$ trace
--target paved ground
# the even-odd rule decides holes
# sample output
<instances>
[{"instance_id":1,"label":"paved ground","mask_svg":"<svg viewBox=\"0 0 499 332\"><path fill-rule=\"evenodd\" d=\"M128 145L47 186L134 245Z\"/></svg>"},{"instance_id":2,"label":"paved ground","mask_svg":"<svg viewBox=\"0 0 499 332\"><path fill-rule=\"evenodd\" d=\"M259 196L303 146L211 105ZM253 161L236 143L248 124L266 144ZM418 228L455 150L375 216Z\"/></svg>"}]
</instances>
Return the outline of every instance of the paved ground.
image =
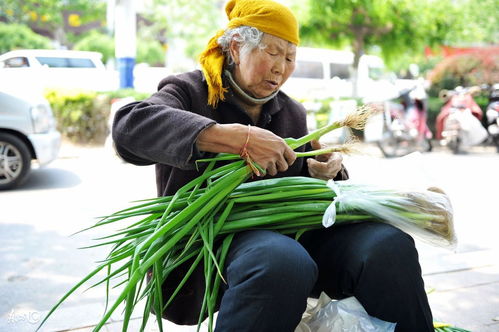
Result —
<instances>
[{"instance_id":1,"label":"paved ground","mask_svg":"<svg viewBox=\"0 0 499 332\"><path fill-rule=\"evenodd\" d=\"M68 236L96 217L110 212L108 206L120 207L134 199L154 196L152 167L137 167L122 163L104 149L63 146L61 157L47 168L36 170L23 189L0 194L0 298L0 331L11 332L33 331L55 301L94 266L94 261L102 258L102 251L96 250L81 251L76 248L87 244L95 234ZM362 181L381 181L386 184L437 184L446 190L454 203L456 229L460 241L456 251L433 247L417 240L425 283L435 318L475 332L499 332L499 245L496 240L499 228L497 212L497 195L489 188L498 188L499 157L492 148L475 149L466 155L454 156L441 149L432 153L389 160L380 157L377 149L371 146L363 146L363 155L346 157L345 162L352 176ZM62 306L40 331L90 331L104 310L102 290L98 288L77 295ZM121 331L121 311L117 311L102 331ZM165 322L166 331L179 332L195 331L194 327L179 327ZM140 311L137 311L129 331L137 331L140 324ZM146 331L158 331L152 320Z\"/></svg>"}]
</instances>

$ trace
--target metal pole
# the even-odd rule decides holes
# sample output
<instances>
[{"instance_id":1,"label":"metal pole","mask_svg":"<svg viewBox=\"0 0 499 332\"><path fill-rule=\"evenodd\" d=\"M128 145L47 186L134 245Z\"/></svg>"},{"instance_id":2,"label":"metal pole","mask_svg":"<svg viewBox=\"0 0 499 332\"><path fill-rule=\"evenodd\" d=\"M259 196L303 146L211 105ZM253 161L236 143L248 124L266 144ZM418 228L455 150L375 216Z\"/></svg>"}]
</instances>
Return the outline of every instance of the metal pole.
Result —
<instances>
[{"instance_id":1,"label":"metal pole","mask_svg":"<svg viewBox=\"0 0 499 332\"><path fill-rule=\"evenodd\" d=\"M116 0L107 0L106 19L106 23L107 33L111 36L115 35L114 34L115 16L115 12Z\"/></svg>"},{"instance_id":2,"label":"metal pole","mask_svg":"<svg viewBox=\"0 0 499 332\"><path fill-rule=\"evenodd\" d=\"M120 88L133 88L133 71L135 63L136 49L136 13L134 5L134 0L115 0L115 26L115 52L120 78Z\"/></svg>"}]
</instances>

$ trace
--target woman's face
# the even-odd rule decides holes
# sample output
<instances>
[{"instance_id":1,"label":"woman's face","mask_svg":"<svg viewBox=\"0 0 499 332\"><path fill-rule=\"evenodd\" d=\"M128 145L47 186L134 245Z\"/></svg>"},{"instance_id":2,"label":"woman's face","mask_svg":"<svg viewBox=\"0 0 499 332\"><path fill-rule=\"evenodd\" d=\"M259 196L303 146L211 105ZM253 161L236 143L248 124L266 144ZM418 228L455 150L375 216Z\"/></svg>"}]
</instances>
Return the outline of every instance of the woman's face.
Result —
<instances>
[{"instance_id":1,"label":"woman's face","mask_svg":"<svg viewBox=\"0 0 499 332\"><path fill-rule=\"evenodd\" d=\"M256 98L263 98L269 96L281 87L293 72L295 67L296 45L273 35L263 34L262 43L267 46L264 49L256 48L246 55L240 53L239 47L235 41L231 45L231 50L235 65L234 78L237 84L248 94Z\"/></svg>"}]
</instances>

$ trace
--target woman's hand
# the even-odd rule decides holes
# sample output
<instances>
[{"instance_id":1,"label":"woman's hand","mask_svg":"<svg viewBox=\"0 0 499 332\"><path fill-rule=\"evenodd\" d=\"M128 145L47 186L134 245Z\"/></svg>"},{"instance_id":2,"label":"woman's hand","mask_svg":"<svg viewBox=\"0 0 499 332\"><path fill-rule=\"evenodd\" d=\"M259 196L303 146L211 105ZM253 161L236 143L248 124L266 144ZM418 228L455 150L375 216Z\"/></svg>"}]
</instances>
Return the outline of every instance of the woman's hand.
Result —
<instances>
[{"instance_id":1,"label":"woman's hand","mask_svg":"<svg viewBox=\"0 0 499 332\"><path fill-rule=\"evenodd\" d=\"M307 161L309 173L312 177L321 179L326 180L334 178L339 173L342 168L342 162L343 158L341 154L337 152L332 152L334 153L330 153L316 156L316 159L308 158ZM313 149L315 150L323 148L318 140L312 140L311 143Z\"/></svg>"},{"instance_id":2,"label":"woman's hand","mask_svg":"<svg viewBox=\"0 0 499 332\"><path fill-rule=\"evenodd\" d=\"M266 171L269 175L274 176L279 172L283 172L287 170L289 166L293 164L296 158L296 154L286 143L282 138L267 130L254 126L249 127L239 124L216 124L200 132L196 143L199 150L217 153L227 153L240 154L247 140L246 150L251 159Z\"/></svg>"},{"instance_id":3,"label":"woman's hand","mask_svg":"<svg viewBox=\"0 0 499 332\"><path fill-rule=\"evenodd\" d=\"M269 175L273 176L277 174L277 172L284 172L293 164L296 159L296 154L286 143L282 138L267 130L257 127L252 126L249 130L247 129L249 136L247 147L247 151L251 159L265 170Z\"/></svg>"}]
</instances>

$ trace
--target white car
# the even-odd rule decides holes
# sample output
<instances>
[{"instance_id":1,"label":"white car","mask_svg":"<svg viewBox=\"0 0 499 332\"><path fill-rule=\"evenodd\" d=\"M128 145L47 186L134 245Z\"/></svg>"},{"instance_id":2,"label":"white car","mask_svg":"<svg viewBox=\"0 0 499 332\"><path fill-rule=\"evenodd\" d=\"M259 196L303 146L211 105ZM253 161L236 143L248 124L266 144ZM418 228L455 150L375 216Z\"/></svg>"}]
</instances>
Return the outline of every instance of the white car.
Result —
<instances>
[{"instance_id":1,"label":"white car","mask_svg":"<svg viewBox=\"0 0 499 332\"><path fill-rule=\"evenodd\" d=\"M306 100L311 101L320 100L332 97L336 99L353 97L353 66L354 54L349 51L302 47L298 47L296 57L296 68L291 76L283 86L282 90L292 97L302 101ZM382 58L372 55L362 55L359 61L357 79L357 96L372 101L383 101L398 96L398 88L389 80L383 77L384 65Z\"/></svg>"},{"instance_id":2,"label":"white car","mask_svg":"<svg viewBox=\"0 0 499 332\"><path fill-rule=\"evenodd\" d=\"M39 91L26 89L0 87L0 190L10 189L19 185L25 180L31 169L31 161L35 158L40 166L46 165L57 157L61 141L61 135L56 129L56 123L50 105Z\"/></svg>"},{"instance_id":3,"label":"white car","mask_svg":"<svg viewBox=\"0 0 499 332\"><path fill-rule=\"evenodd\" d=\"M117 86L117 74L113 71L107 71L101 59L103 54L96 52L61 50L27 49L25 50L15 50L0 55L0 79L4 82L11 81L24 82L31 87L42 88L77 88L98 91L107 91L114 90Z\"/></svg>"}]
</instances>

